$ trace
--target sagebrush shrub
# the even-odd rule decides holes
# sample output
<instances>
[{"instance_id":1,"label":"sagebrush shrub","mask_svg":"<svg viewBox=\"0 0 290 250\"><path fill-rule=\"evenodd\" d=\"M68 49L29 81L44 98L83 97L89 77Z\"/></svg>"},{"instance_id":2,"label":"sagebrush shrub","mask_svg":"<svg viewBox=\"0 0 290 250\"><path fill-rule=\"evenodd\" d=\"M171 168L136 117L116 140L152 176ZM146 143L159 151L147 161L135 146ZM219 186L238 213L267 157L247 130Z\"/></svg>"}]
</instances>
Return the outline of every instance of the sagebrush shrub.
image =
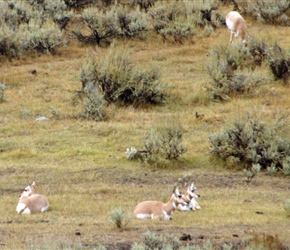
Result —
<instances>
[{"instance_id":1,"label":"sagebrush shrub","mask_svg":"<svg viewBox=\"0 0 290 250\"><path fill-rule=\"evenodd\" d=\"M43 53L50 53L54 52L56 48L66 45L66 42L57 24L49 18L43 19L39 12L31 8L27 2L23 1L15 1L9 0L10 4L3 8L8 12L1 15L1 9L0 12L0 22L1 26L0 33L0 54L11 58L26 54L32 51L37 51Z\"/></svg>"},{"instance_id":2,"label":"sagebrush shrub","mask_svg":"<svg viewBox=\"0 0 290 250\"><path fill-rule=\"evenodd\" d=\"M53 53L56 49L65 45L66 43L63 37L61 32L56 24L51 19L46 20L43 24L38 21L40 20L31 19L28 24L20 25L19 30L17 34L20 44L19 44L21 52L24 54L30 51L37 51L43 53Z\"/></svg>"},{"instance_id":3,"label":"sagebrush shrub","mask_svg":"<svg viewBox=\"0 0 290 250\"><path fill-rule=\"evenodd\" d=\"M131 11L128 9L123 9L119 8L117 11L118 21L120 28L120 35L124 35L128 38L136 37L139 35L140 38L142 38L143 31L146 32L149 28L149 24L148 15L139 11L140 10Z\"/></svg>"},{"instance_id":4,"label":"sagebrush shrub","mask_svg":"<svg viewBox=\"0 0 290 250\"><path fill-rule=\"evenodd\" d=\"M285 50L281 48L276 44L275 45L273 48L273 50L269 59L269 63L271 71L273 74L276 80L282 79L285 84L288 83L288 80L290 76L290 53L287 53L286 50Z\"/></svg>"},{"instance_id":5,"label":"sagebrush shrub","mask_svg":"<svg viewBox=\"0 0 290 250\"><path fill-rule=\"evenodd\" d=\"M0 20L1 27L0 30L0 55L7 56L5 57L11 58L19 56L20 52L19 43L16 36L17 33L12 29L4 23L1 23L1 18Z\"/></svg>"},{"instance_id":6,"label":"sagebrush shrub","mask_svg":"<svg viewBox=\"0 0 290 250\"><path fill-rule=\"evenodd\" d=\"M70 17L69 18L73 16L73 12L69 10L64 0L53 0L55 1L47 0L40 0L42 1L34 0L27 0L40 15L44 23L47 19L53 19L56 23L64 19L62 18L68 17Z\"/></svg>"},{"instance_id":7,"label":"sagebrush shrub","mask_svg":"<svg viewBox=\"0 0 290 250\"><path fill-rule=\"evenodd\" d=\"M149 105L154 105L161 104L165 101L165 96L162 83L161 82L158 68L154 66L146 70L140 70L135 67L127 50L122 49L112 48L105 58L93 59L90 60L82 66L80 77L84 89L88 83L95 85L97 89L101 91L105 100L108 104L112 103L116 103L120 105L132 105L136 107L141 107Z\"/></svg>"},{"instance_id":8,"label":"sagebrush shrub","mask_svg":"<svg viewBox=\"0 0 290 250\"><path fill-rule=\"evenodd\" d=\"M83 103L83 108L81 116L87 119L91 120L100 121L104 120L106 113L104 108L104 104L105 102L103 96L93 84L92 82L91 84L87 84L86 88L85 86L84 93L86 94L86 98Z\"/></svg>"},{"instance_id":9,"label":"sagebrush shrub","mask_svg":"<svg viewBox=\"0 0 290 250\"><path fill-rule=\"evenodd\" d=\"M246 53L244 53L243 62L244 60L244 66L248 68L254 69L258 66L261 66L269 57L272 51L272 45L267 44L267 43L262 40L257 39L253 37L250 37L247 41ZM240 55L242 55L241 52Z\"/></svg>"},{"instance_id":10,"label":"sagebrush shrub","mask_svg":"<svg viewBox=\"0 0 290 250\"><path fill-rule=\"evenodd\" d=\"M139 6L141 10L145 10L147 12L149 8L153 7L154 5L158 0L130 0L129 2L131 6Z\"/></svg>"},{"instance_id":11,"label":"sagebrush shrub","mask_svg":"<svg viewBox=\"0 0 290 250\"><path fill-rule=\"evenodd\" d=\"M95 7L90 7L84 9L81 15L81 17L84 22L91 30L94 35L96 44L99 44L105 40L106 42L106 40L110 41L110 39L115 37L122 32L121 31L118 21L117 13L115 8L111 8L111 9L104 12L104 11L99 9Z\"/></svg>"},{"instance_id":12,"label":"sagebrush shrub","mask_svg":"<svg viewBox=\"0 0 290 250\"><path fill-rule=\"evenodd\" d=\"M186 152L187 149L181 144L182 138L182 133L181 129L175 127L171 127L170 126L166 127L161 127L156 129L152 129L145 137L144 141L144 145L145 149L148 153L149 161L150 157L156 155L167 160L178 159L182 154Z\"/></svg>"},{"instance_id":13,"label":"sagebrush shrub","mask_svg":"<svg viewBox=\"0 0 290 250\"><path fill-rule=\"evenodd\" d=\"M152 128L151 131L146 134L143 140L143 150L138 150L134 147L127 148L126 154L128 160L135 160L137 159L147 163L150 165L153 165L161 167L165 167L170 164L171 161L179 159L181 155L187 151L186 147L181 144L182 138L182 131L180 127L175 125L167 125L167 126L156 128Z\"/></svg>"},{"instance_id":14,"label":"sagebrush shrub","mask_svg":"<svg viewBox=\"0 0 290 250\"><path fill-rule=\"evenodd\" d=\"M24 23L28 23L31 18L35 18L40 16L38 12L33 10L32 6L27 2L26 1L8 0L6 1L1 1L0 6L0 19L2 19L2 24L4 24L15 30L20 24Z\"/></svg>"},{"instance_id":15,"label":"sagebrush shrub","mask_svg":"<svg viewBox=\"0 0 290 250\"><path fill-rule=\"evenodd\" d=\"M249 49L241 47L244 45L236 44L238 45L227 47L229 46L222 46L211 49L209 53L209 59L206 66L206 69L209 76L209 81L206 88L209 93L211 98L215 100L229 100L232 95L241 94L254 94L258 87L269 82L269 77L262 72L256 71L252 71L256 63L251 54ZM252 49L251 45L249 48Z\"/></svg>"},{"instance_id":16,"label":"sagebrush shrub","mask_svg":"<svg viewBox=\"0 0 290 250\"><path fill-rule=\"evenodd\" d=\"M167 4L158 5L148 11L148 13L151 17L153 22L153 27L155 31L159 34L166 40L170 40L176 42L182 43L185 38L190 37L195 34L194 25L192 21L191 23L190 16L191 14L187 13L185 2L175 3L177 2L171 2Z\"/></svg>"},{"instance_id":17,"label":"sagebrush shrub","mask_svg":"<svg viewBox=\"0 0 290 250\"><path fill-rule=\"evenodd\" d=\"M282 163L282 169L281 169L284 174L288 176L290 175L290 157L288 154L287 156L283 158Z\"/></svg>"},{"instance_id":18,"label":"sagebrush shrub","mask_svg":"<svg viewBox=\"0 0 290 250\"><path fill-rule=\"evenodd\" d=\"M147 232L143 234L144 239L143 241L143 245L140 246L145 246L145 249L164 249L177 250L182 248L182 244L180 242L177 238L170 235L159 236L154 233L147 231ZM137 245L135 249L143 249L141 248L137 248Z\"/></svg>"},{"instance_id":19,"label":"sagebrush shrub","mask_svg":"<svg viewBox=\"0 0 290 250\"><path fill-rule=\"evenodd\" d=\"M209 135L210 147L210 152L214 155L226 161L229 158L237 159L234 161L250 167L256 164L260 165L262 169L267 169L268 167L275 168L284 172L288 172L290 161L290 138L283 136L278 134L282 130L280 126L281 122L276 123L272 128L258 118L248 114L247 118L237 119L232 126L220 133ZM289 120L285 116L282 120Z\"/></svg>"},{"instance_id":20,"label":"sagebrush shrub","mask_svg":"<svg viewBox=\"0 0 290 250\"><path fill-rule=\"evenodd\" d=\"M147 250L146 246L143 244L139 244L135 242L134 242L131 247L131 250Z\"/></svg>"},{"instance_id":21,"label":"sagebrush shrub","mask_svg":"<svg viewBox=\"0 0 290 250\"><path fill-rule=\"evenodd\" d=\"M287 0L274 0L270 1L266 0L255 0L257 1L252 1L247 5L245 9L247 13L257 18L257 20L260 20L267 23L284 25L287 26L290 24L290 8L289 1Z\"/></svg>"},{"instance_id":22,"label":"sagebrush shrub","mask_svg":"<svg viewBox=\"0 0 290 250\"><path fill-rule=\"evenodd\" d=\"M144 236L144 245L145 245L147 249L162 249L163 245L163 241L162 237L157 236L156 234L149 231L145 233L144 232L143 238Z\"/></svg>"},{"instance_id":23,"label":"sagebrush shrub","mask_svg":"<svg viewBox=\"0 0 290 250\"><path fill-rule=\"evenodd\" d=\"M217 4L216 6L216 1L210 0L206 0L204 1L192 1L190 11L192 14L193 21L197 26L202 27L207 27L209 26L215 28L219 27L225 23L225 19L224 16L223 16L218 13L213 12L218 9Z\"/></svg>"}]
</instances>

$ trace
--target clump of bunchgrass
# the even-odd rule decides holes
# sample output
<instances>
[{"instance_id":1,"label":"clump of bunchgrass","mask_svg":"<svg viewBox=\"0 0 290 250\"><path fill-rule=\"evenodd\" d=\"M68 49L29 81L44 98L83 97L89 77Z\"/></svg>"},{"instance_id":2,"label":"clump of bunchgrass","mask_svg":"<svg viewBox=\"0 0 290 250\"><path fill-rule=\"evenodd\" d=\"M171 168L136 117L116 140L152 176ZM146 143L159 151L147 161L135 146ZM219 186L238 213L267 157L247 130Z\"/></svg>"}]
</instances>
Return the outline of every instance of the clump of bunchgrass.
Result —
<instances>
[{"instance_id":1,"label":"clump of bunchgrass","mask_svg":"<svg viewBox=\"0 0 290 250\"><path fill-rule=\"evenodd\" d=\"M287 217L290 217L290 199L287 199L284 203L284 210L286 211Z\"/></svg>"},{"instance_id":2,"label":"clump of bunchgrass","mask_svg":"<svg viewBox=\"0 0 290 250\"><path fill-rule=\"evenodd\" d=\"M124 214L122 210L118 209L114 209L116 210L111 211L110 215L110 219L109 220L114 226L120 230L122 230L131 222L132 218L129 216Z\"/></svg>"},{"instance_id":3,"label":"clump of bunchgrass","mask_svg":"<svg viewBox=\"0 0 290 250\"><path fill-rule=\"evenodd\" d=\"M0 82L0 103L5 101L5 96L4 91L6 87L6 85L5 84Z\"/></svg>"},{"instance_id":4,"label":"clump of bunchgrass","mask_svg":"<svg viewBox=\"0 0 290 250\"><path fill-rule=\"evenodd\" d=\"M52 117L51 118L55 120L60 120L61 118L61 111L55 108L55 106L51 106L51 111L50 111L52 115Z\"/></svg>"},{"instance_id":5,"label":"clump of bunchgrass","mask_svg":"<svg viewBox=\"0 0 290 250\"><path fill-rule=\"evenodd\" d=\"M246 177L247 177L247 181L250 182L261 169L261 165L259 164L253 164L251 168L249 169L244 169L243 172Z\"/></svg>"},{"instance_id":6,"label":"clump of bunchgrass","mask_svg":"<svg viewBox=\"0 0 290 250\"><path fill-rule=\"evenodd\" d=\"M22 110L21 111L19 116L21 119L25 119L28 118L32 116L32 111L29 109L24 109Z\"/></svg>"}]
</instances>

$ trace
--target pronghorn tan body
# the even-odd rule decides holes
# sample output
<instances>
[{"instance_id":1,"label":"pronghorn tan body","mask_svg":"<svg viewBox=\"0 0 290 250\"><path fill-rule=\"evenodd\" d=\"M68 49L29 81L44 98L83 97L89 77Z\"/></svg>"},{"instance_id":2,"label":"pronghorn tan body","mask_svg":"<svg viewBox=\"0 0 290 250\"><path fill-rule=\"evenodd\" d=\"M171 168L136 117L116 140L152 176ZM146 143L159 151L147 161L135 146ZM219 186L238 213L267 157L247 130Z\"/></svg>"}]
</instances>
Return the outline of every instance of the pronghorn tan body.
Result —
<instances>
[{"instance_id":1,"label":"pronghorn tan body","mask_svg":"<svg viewBox=\"0 0 290 250\"><path fill-rule=\"evenodd\" d=\"M179 204L177 208L178 210L183 211L188 211L192 210L201 209L201 208L197 202L196 199L198 199L200 196L197 191L197 188L195 187L193 181L192 183L189 187L186 183L187 190L184 196L185 196L186 200L189 203L187 204Z\"/></svg>"},{"instance_id":2,"label":"pronghorn tan body","mask_svg":"<svg viewBox=\"0 0 290 250\"><path fill-rule=\"evenodd\" d=\"M233 41L233 38L235 35L236 39L239 35L241 38L243 43L245 44L246 42L245 38L247 31L247 27L245 21L241 15L237 12L236 11L232 11L228 13L226 17L226 24L230 31L230 43L234 42Z\"/></svg>"},{"instance_id":3,"label":"pronghorn tan body","mask_svg":"<svg viewBox=\"0 0 290 250\"><path fill-rule=\"evenodd\" d=\"M47 198L43 195L39 194L36 193L35 185L35 181L33 183L28 185L20 196L18 204L16 208L16 210L18 214L31 214L43 212L47 211L49 207L49 203Z\"/></svg>"},{"instance_id":4,"label":"pronghorn tan body","mask_svg":"<svg viewBox=\"0 0 290 250\"><path fill-rule=\"evenodd\" d=\"M178 188L175 188L171 197L167 203L163 203L159 201L145 201L138 204L137 205L134 210L133 217L136 219L159 219L168 220L172 219L172 214L179 204L184 204L185 202L186 204L184 195L183 195L179 192Z\"/></svg>"}]
</instances>

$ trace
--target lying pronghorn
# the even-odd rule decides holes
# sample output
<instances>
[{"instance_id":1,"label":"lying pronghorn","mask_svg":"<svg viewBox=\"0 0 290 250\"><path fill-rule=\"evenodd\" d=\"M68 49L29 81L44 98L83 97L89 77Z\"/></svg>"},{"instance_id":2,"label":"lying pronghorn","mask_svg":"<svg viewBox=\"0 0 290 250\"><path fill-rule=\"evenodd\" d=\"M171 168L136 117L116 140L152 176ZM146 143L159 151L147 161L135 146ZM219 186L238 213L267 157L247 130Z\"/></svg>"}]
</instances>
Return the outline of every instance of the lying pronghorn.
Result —
<instances>
[{"instance_id":1,"label":"lying pronghorn","mask_svg":"<svg viewBox=\"0 0 290 250\"><path fill-rule=\"evenodd\" d=\"M145 201L138 204L137 205L134 210L133 217L136 219L159 219L168 220L172 219L171 215L172 215L174 210L176 209L179 204L184 204L186 203L186 199L182 193L177 189L179 188L174 188L171 197L167 203L163 203L159 201Z\"/></svg>"},{"instance_id":2,"label":"lying pronghorn","mask_svg":"<svg viewBox=\"0 0 290 250\"><path fill-rule=\"evenodd\" d=\"M48 211L49 203L46 197L40 194L36 193L35 185L36 185L34 181L33 183L28 185L20 196L18 204L16 208L17 213L20 214L31 214L36 213Z\"/></svg>"},{"instance_id":3,"label":"lying pronghorn","mask_svg":"<svg viewBox=\"0 0 290 250\"><path fill-rule=\"evenodd\" d=\"M243 43L246 44L245 36L247 32L247 29L245 21L241 15L237 12L236 11L232 11L228 13L226 17L226 24L230 31L230 43L234 42L233 41L233 36L235 35L236 38L240 35L241 38Z\"/></svg>"},{"instance_id":4,"label":"lying pronghorn","mask_svg":"<svg viewBox=\"0 0 290 250\"><path fill-rule=\"evenodd\" d=\"M186 184L187 190L185 194L185 197L188 204L179 204L177 208L178 210L183 211L187 211L192 210L201 209L201 208L197 202L196 199L198 199L200 196L197 191L197 189L194 185L194 182L192 182L192 183L189 187L187 183Z\"/></svg>"}]
</instances>

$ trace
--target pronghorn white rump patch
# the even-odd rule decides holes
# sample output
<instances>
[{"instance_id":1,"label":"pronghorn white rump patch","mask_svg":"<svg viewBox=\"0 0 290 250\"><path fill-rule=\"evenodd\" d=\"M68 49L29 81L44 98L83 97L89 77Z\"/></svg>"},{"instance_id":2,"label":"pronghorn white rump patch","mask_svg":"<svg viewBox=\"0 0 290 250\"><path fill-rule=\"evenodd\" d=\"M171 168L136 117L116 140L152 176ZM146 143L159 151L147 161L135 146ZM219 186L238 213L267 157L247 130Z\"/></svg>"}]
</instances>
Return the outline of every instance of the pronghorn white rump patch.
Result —
<instances>
[{"instance_id":1,"label":"pronghorn white rump patch","mask_svg":"<svg viewBox=\"0 0 290 250\"><path fill-rule=\"evenodd\" d=\"M17 207L16 208L17 213L20 214L20 213L23 214L31 214L31 212L29 208L27 208L26 204L22 203L18 203Z\"/></svg>"},{"instance_id":2,"label":"pronghorn white rump patch","mask_svg":"<svg viewBox=\"0 0 290 250\"><path fill-rule=\"evenodd\" d=\"M137 218L140 219L151 219L151 217L152 219L151 214L137 214Z\"/></svg>"},{"instance_id":3,"label":"pronghorn white rump patch","mask_svg":"<svg viewBox=\"0 0 290 250\"><path fill-rule=\"evenodd\" d=\"M48 210L49 206L46 206L42 208L41 211L42 212L46 212Z\"/></svg>"},{"instance_id":4,"label":"pronghorn white rump patch","mask_svg":"<svg viewBox=\"0 0 290 250\"><path fill-rule=\"evenodd\" d=\"M227 19L226 22L227 25L230 30L232 30L233 26L233 22L231 20Z\"/></svg>"}]
</instances>

